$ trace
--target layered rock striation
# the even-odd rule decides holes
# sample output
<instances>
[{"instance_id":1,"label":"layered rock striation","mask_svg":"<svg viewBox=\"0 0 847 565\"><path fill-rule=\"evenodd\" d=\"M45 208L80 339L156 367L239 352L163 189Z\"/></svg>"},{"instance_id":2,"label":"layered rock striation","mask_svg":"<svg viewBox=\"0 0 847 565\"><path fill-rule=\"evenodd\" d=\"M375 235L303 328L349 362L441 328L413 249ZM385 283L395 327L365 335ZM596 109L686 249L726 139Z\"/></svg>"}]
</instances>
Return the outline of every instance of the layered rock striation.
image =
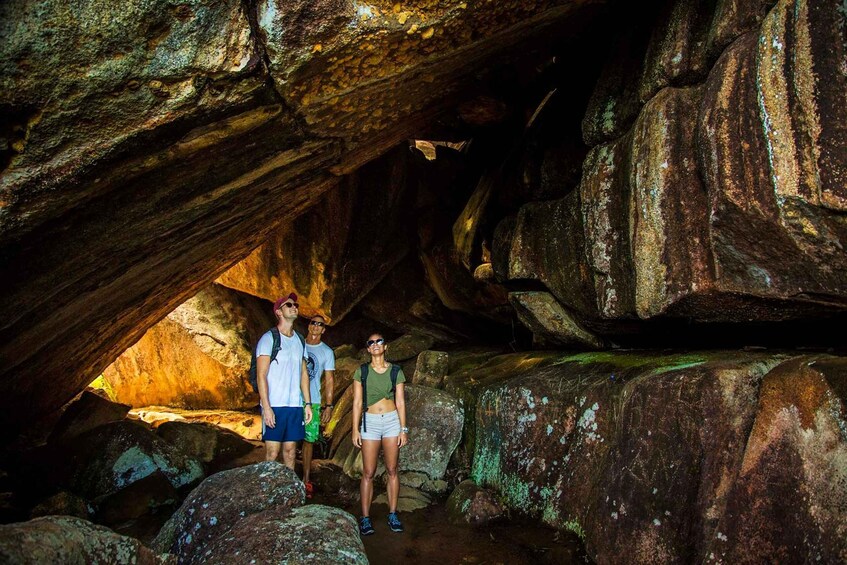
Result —
<instances>
[{"instance_id":1,"label":"layered rock striation","mask_svg":"<svg viewBox=\"0 0 847 565\"><path fill-rule=\"evenodd\" d=\"M847 231L843 194L847 160L843 131L845 126L844 15L835 7L797 0L763 3L716 2L711 13L695 2L670 2L668 11L658 13L650 38L633 30L623 37L600 75L583 121L583 137L591 146L578 187L559 200L528 203L494 232L495 273L502 282L541 282L568 313L602 334L616 335L628 320L683 318L703 322L775 321L832 315L847 308L847 257L843 247ZM539 339L551 339L545 312L521 317ZM552 334L562 342L574 338L565 328Z\"/></svg>"}]
</instances>

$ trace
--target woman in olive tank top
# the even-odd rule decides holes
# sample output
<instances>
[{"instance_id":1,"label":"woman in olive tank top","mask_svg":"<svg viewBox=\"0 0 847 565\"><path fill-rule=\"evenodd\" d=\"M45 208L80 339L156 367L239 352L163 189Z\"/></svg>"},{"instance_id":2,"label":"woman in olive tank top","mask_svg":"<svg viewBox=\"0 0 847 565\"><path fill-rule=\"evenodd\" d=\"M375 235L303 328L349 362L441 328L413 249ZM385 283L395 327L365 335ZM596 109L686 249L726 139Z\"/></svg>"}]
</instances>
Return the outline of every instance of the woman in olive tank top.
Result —
<instances>
[{"instance_id":1,"label":"woman in olive tank top","mask_svg":"<svg viewBox=\"0 0 847 565\"><path fill-rule=\"evenodd\" d=\"M408 443L408 429L406 425L406 410L404 390L405 377L401 369L386 361L385 352L387 345L383 336L376 333L370 336L366 343L372 361L368 364L364 387L362 383L362 368L357 369L353 377L353 401L352 440L355 446L362 450L363 471L360 487L362 515L359 521L360 534L364 536L376 533L369 514L373 495L373 479L376 471L379 453L381 448L388 478L387 485L387 494L389 505L388 525L393 532L403 532L403 527L396 513L400 486L398 472L399 449ZM397 374L393 387L391 377L392 373Z\"/></svg>"}]
</instances>

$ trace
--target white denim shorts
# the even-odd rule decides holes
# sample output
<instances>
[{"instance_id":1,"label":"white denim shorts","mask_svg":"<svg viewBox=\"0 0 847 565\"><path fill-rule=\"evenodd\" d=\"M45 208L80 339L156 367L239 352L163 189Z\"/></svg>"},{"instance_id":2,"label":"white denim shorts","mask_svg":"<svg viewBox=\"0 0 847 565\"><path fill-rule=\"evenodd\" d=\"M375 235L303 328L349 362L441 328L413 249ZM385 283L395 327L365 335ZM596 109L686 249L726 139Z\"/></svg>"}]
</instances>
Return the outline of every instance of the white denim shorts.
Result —
<instances>
[{"instance_id":1,"label":"white denim shorts","mask_svg":"<svg viewBox=\"0 0 847 565\"><path fill-rule=\"evenodd\" d=\"M362 431L362 425L360 424L361 439L365 440L380 440L384 437L396 437L400 435L401 427L398 412L395 410L389 413L379 414L364 413L367 431Z\"/></svg>"}]
</instances>

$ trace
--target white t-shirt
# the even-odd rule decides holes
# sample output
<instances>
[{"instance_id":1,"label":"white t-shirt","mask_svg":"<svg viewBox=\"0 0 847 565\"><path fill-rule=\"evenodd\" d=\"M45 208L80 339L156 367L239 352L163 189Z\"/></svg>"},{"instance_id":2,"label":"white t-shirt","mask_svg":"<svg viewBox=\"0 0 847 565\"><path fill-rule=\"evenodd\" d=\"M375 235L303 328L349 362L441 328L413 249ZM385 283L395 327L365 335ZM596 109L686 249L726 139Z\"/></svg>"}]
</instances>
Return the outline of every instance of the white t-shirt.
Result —
<instances>
[{"instance_id":1,"label":"white t-shirt","mask_svg":"<svg viewBox=\"0 0 847 565\"><path fill-rule=\"evenodd\" d=\"M307 368L309 373L310 387L310 394L312 403L317 404L321 404L321 378L325 370L335 371L335 359L333 349L322 342L316 345L306 343L307 363Z\"/></svg>"},{"instance_id":2,"label":"white t-shirt","mask_svg":"<svg viewBox=\"0 0 847 565\"><path fill-rule=\"evenodd\" d=\"M300 381L302 361L307 358L305 350L298 336L294 334L289 338L280 332L280 349L276 357L276 361L271 360L268 375L269 402L272 407L303 407L303 400L300 388ZM273 343L272 331L268 330L260 339L257 346L257 357L263 355L270 357L272 351Z\"/></svg>"}]
</instances>

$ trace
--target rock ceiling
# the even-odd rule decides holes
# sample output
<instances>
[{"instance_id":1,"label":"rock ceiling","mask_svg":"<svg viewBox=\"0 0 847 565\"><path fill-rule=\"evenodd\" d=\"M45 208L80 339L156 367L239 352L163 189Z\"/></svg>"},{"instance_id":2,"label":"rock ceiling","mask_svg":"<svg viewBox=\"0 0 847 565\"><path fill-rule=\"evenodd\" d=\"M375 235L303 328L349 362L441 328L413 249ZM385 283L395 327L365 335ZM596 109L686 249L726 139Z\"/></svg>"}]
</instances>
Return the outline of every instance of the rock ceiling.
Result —
<instances>
[{"instance_id":1,"label":"rock ceiling","mask_svg":"<svg viewBox=\"0 0 847 565\"><path fill-rule=\"evenodd\" d=\"M4 276L0 296L0 387L3 433L12 434L32 415L43 415L62 405L153 325L213 280L266 299L274 292L243 272L268 272L312 263L324 270L287 273L298 289L306 278L312 308L342 318L370 286L355 278L361 270L379 269L386 280L372 294L383 298L417 293L423 298L400 314L371 300L363 309L381 316L418 316L429 308L464 311L497 321L508 303L540 342L600 347L626 324L667 316L711 322L771 321L820 316L847 309L847 221L847 81L844 15L832 6L800 0L759 2L672 0L648 9L622 2L579 1L521 2L362 2L345 0L169 3L153 0L71 6L52 0L11 0L0 5L0 248ZM381 177L391 187L371 209L393 213L401 203L408 172L390 150L415 135L469 136L479 124L503 120L511 110L490 93L505 66L535 75L558 55L553 106L568 106L576 89L587 93L567 114L582 119L580 139L551 141L561 124L545 107L550 95L524 101L516 121L530 124L542 113L547 141L519 131L516 144L486 146L491 156L467 194L450 194L449 175L428 180L444 184L442 192L417 191L416 212L463 197L452 218L425 212L416 222L438 226L418 231L417 264L407 244L389 237L370 250L345 235L362 220L354 200ZM299 257L285 251L293 220L308 210L337 219L324 244ZM296 228L320 235L321 222L306 214ZM575 68L596 63L593 74L576 74ZM450 242L439 239L445 220Z\"/></svg>"},{"instance_id":2,"label":"rock ceiling","mask_svg":"<svg viewBox=\"0 0 847 565\"><path fill-rule=\"evenodd\" d=\"M4 396L3 428L8 434L22 426L21 416L45 413L63 404L156 322L264 240L271 231L313 205L338 179L427 125L436 111L465 97L478 76L505 55L524 52L527 42L551 34L569 34L599 2L501 2L480 4L455 1L368 4L341 0L281 2L185 2L177 5L157 0L139 0L118 4L98 0L75 6L53 0L14 0L0 5L0 102L3 168L0 178L0 255L4 274L0 296L0 395Z\"/></svg>"}]
</instances>

